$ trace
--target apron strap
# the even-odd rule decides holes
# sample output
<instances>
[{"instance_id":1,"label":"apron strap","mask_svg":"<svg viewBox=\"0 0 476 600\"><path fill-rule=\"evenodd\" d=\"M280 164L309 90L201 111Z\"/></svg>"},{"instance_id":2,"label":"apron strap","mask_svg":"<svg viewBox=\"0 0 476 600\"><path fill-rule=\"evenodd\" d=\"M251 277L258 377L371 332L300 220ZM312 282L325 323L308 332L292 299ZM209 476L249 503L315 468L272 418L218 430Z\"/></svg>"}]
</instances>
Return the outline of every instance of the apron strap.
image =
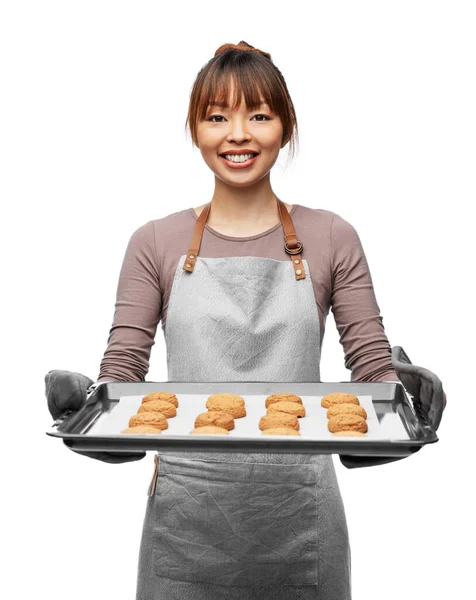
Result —
<instances>
[{"instance_id":1,"label":"apron strap","mask_svg":"<svg viewBox=\"0 0 476 600\"><path fill-rule=\"evenodd\" d=\"M204 228L209 214L211 203L210 201L205 207L200 214L197 219L187 256L184 262L183 269L192 273L201 243Z\"/></svg>"},{"instance_id":2,"label":"apron strap","mask_svg":"<svg viewBox=\"0 0 476 600\"><path fill-rule=\"evenodd\" d=\"M303 279L306 277L302 262L301 256L296 255L301 255L303 248L302 242L298 241L292 220L290 214L289 214L285 205L281 200L277 198L280 217L283 226L285 243L284 246L286 252L290 255L296 276L296 280Z\"/></svg>"},{"instance_id":3,"label":"apron strap","mask_svg":"<svg viewBox=\"0 0 476 600\"><path fill-rule=\"evenodd\" d=\"M303 248L302 242L298 241L292 220L285 205L277 196L278 209L284 233L284 237L285 241L284 246L285 250L290 256L295 272L296 280L305 279L306 275L303 268L301 255ZM211 202L207 204L198 217L193 233L189 249L186 258L184 262L183 269L189 272L193 271L200 247L205 225L209 215Z\"/></svg>"}]
</instances>

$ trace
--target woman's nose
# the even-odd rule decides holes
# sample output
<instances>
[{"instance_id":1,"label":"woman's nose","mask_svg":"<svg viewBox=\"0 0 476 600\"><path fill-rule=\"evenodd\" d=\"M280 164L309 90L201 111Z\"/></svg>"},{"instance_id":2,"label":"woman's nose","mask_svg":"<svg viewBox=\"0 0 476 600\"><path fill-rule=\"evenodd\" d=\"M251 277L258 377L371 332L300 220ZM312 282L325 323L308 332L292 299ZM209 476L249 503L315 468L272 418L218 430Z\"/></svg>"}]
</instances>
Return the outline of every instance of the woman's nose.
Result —
<instances>
[{"instance_id":1,"label":"woman's nose","mask_svg":"<svg viewBox=\"0 0 476 600\"><path fill-rule=\"evenodd\" d=\"M229 122L229 126L228 139L233 139L237 141L243 140L245 139L249 139L250 135L248 129L246 125L246 120L240 119L231 119Z\"/></svg>"}]
</instances>

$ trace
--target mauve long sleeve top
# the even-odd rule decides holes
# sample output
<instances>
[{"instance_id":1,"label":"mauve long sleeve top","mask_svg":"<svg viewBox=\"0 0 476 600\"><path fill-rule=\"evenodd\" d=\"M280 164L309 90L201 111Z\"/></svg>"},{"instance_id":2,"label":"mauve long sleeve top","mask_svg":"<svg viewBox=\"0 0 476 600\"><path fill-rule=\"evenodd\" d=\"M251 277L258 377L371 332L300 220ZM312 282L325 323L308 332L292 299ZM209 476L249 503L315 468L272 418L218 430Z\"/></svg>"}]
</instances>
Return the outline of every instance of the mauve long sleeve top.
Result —
<instances>
[{"instance_id":1,"label":"mauve long sleeve top","mask_svg":"<svg viewBox=\"0 0 476 600\"><path fill-rule=\"evenodd\" d=\"M322 345L327 314L332 310L344 352L345 367L351 370L351 381L399 381L391 362L391 347L386 336L375 295L368 265L360 239L353 226L334 212L294 204L290 212L298 239L303 243L303 257L308 263L318 311ZM149 360L159 321L165 335L169 300L176 267L181 256L187 254L197 218L192 207L146 223L134 231L128 243L120 273L113 320L97 381L144 381L149 369ZM284 251L283 225L279 224L259 234L246 237L231 237L216 231L206 223L199 252L200 257L254 256L289 261L289 255Z\"/></svg>"}]
</instances>

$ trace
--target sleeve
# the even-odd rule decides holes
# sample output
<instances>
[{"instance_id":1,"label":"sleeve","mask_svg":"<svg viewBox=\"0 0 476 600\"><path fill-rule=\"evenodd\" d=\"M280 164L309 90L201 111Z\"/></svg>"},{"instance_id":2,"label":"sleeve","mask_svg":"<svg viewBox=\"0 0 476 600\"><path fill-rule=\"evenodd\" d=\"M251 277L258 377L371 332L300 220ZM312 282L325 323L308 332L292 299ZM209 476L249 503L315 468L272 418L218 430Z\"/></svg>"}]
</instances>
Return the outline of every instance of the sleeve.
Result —
<instances>
[{"instance_id":1,"label":"sleeve","mask_svg":"<svg viewBox=\"0 0 476 600\"><path fill-rule=\"evenodd\" d=\"M385 333L382 320L375 296L369 268L359 236L353 226L335 213L330 228L332 288L331 305L336 325L345 354L345 367L351 370L351 381L400 381L392 366L391 347Z\"/></svg>"},{"instance_id":2,"label":"sleeve","mask_svg":"<svg viewBox=\"0 0 476 600\"><path fill-rule=\"evenodd\" d=\"M109 334L106 351L101 362L99 376L96 382L107 381L144 381L149 369L149 361L151 349L155 342L156 329L161 318L162 302L162 294L159 281L159 268L155 243L153 222L149 221L134 232L128 244L119 277L113 322Z\"/></svg>"}]
</instances>

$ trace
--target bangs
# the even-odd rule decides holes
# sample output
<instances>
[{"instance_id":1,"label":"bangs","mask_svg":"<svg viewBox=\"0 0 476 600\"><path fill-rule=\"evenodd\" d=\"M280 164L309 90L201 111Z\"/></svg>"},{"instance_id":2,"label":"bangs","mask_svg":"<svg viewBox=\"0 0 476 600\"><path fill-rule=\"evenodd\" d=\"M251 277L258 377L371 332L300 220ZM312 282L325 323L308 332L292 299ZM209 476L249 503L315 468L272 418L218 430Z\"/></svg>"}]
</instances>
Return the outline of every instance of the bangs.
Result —
<instances>
[{"instance_id":1,"label":"bangs","mask_svg":"<svg viewBox=\"0 0 476 600\"><path fill-rule=\"evenodd\" d=\"M242 69L233 71L227 70L210 72L203 85L196 110L197 120L204 120L209 109L215 107L228 107L229 99L231 103L230 110L238 109L244 95L244 102L249 111L260 108L265 102L271 111L276 112L277 104L270 87L258 73L250 72L250 69ZM229 97L233 87L233 96Z\"/></svg>"}]
</instances>

